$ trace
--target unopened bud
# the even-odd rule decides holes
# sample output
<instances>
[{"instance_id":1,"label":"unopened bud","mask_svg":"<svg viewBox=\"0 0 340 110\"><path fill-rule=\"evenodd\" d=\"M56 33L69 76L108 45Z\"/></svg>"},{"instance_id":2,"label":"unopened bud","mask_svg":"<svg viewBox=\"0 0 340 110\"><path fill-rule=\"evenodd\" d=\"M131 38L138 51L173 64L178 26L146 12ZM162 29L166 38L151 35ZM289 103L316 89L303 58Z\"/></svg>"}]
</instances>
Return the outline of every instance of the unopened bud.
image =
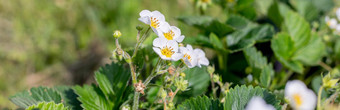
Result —
<instances>
[{"instance_id":1,"label":"unopened bud","mask_svg":"<svg viewBox=\"0 0 340 110\"><path fill-rule=\"evenodd\" d=\"M209 74L210 74L214 73L215 69L213 66L208 66L207 70Z\"/></svg>"},{"instance_id":2,"label":"unopened bud","mask_svg":"<svg viewBox=\"0 0 340 110\"><path fill-rule=\"evenodd\" d=\"M115 30L113 34L114 39L115 38L118 38L122 35L120 31L119 30Z\"/></svg>"},{"instance_id":3,"label":"unopened bud","mask_svg":"<svg viewBox=\"0 0 340 110\"><path fill-rule=\"evenodd\" d=\"M186 74L182 72L183 73L180 73L181 78L182 77L185 77L186 75Z\"/></svg>"},{"instance_id":4,"label":"unopened bud","mask_svg":"<svg viewBox=\"0 0 340 110\"><path fill-rule=\"evenodd\" d=\"M220 79L220 77L218 75L214 74L213 76L213 80L214 82L218 82Z\"/></svg>"},{"instance_id":5,"label":"unopened bud","mask_svg":"<svg viewBox=\"0 0 340 110\"><path fill-rule=\"evenodd\" d=\"M333 88L339 80L338 78L336 79L332 79L331 75L329 74L328 73L325 77L324 76L322 80L323 82L323 86L326 88Z\"/></svg>"},{"instance_id":6,"label":"unopened bud","mask_svg":"<svg viewBox=\"0 0 340 110\"><path fill-rule=\"evenodd\" d=\"M136 28L139 32L140 31L144 28L140 25L137 25Z\"/></svg>"},{"instance_id":7,"label":"unopened bud","mask_svg":"<svg viewBox=\"0 0 340 110\"><path fill-rule=\"evenodd\" d=\"M159 96L163 99L165 99L167 95L167 92L162 88L161 87L159 94Z\"/></svg>"}]
</instances>

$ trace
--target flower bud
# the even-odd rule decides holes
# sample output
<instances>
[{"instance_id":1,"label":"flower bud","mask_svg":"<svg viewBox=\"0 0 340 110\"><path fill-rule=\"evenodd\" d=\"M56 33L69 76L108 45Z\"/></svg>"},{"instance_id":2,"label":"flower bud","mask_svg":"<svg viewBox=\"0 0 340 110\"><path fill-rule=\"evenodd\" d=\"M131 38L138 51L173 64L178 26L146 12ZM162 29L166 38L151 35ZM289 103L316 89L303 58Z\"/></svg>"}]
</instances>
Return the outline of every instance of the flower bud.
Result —
<instances>
[{"instance_id":1,"label":"flower bud","mask_svg":"<svg viewBox=\"0 0 340 110\"><path fill-rule=\"evenodd\" d=\"M207 70L209 74L210 74L214 73L215 69L213 66L208 66Z\"/></svg>"},{"instance_id":2,"label":"flower bud","mask_svg":"<svg viewBox=\"0 0 340 110\"><path fill-rule=\"evenodd\" d=\"M176 70L174 66L170 66L168 69L168 73L171 75L173 75L174 74Z\"/></svg>"},{"instance_id":3,"label":"flower bud","mask_svg":"<svg viewBox=\"0 0 340 110\"><path fill-rule=\"evenodd\" d=\"M179 78L177 81L176 79L175 86L181 90L181 91L185 91L187 89L188 85L188 80L184 80L183 78Z\"/></svg>"},{"instance_id":4,"label":"flower bud","mask_svg":"<svg viewBox=\"0 0 340 110\"><path fill-rule=\"evenodd\" d=\"M182 77L185 77L186 75L186 74L182 72L183 73L180 73L181 78Z\"/></svg>"},{"instance_id":5,"label":"flower bud","mask_svg":"<svg viewBox=\"0 0 340 110\"><path fill-rule=\"evenodd\" d=\"M328 73L325 77L324 76L322 80L323 82L323 86L326 88L333 88L339 80L340 79L332 79L331 75L329 74Z\"/></svg>"},{"instance_id":6,"label":"flower bud","mask_svg":"<svg viewBox=\"0 0 340 110\"><path fill-rule=\"evenodd\" d=\"M218 82L220 79L220 77L218 75L214 74L213 76L213 80L214 82Z\"/></svg>"},{"instance_id":7,"label":"flower bud","mask_svg":"<svg viewBox=\"0 0 340 110\"><path fill-rule=\"evenodd\" d=\"M136 28L139 32L140 31L144 28L140 25L137 25Z\"/></svg>"},{"instance_id":8,"label":"flower bud","mask_svg":"<svg viewBox=\"0 0 340 110\"><path fill-rule=\"evenodd\" d=\"M115 38L118 38L122 35L120 31L119 30L115 30L113 34L114 39Z\"/></svg>"},{"instance_id":9,"label":"flower bud","mask_svg":"<svg viewBox=\"0 0 340 110\"><path fill-rule=\"evenodd\" d=\"M167 95L167 92L162 88L160 88L159 95L162 99L165 99Z\"/></svg>"}]
</instances>

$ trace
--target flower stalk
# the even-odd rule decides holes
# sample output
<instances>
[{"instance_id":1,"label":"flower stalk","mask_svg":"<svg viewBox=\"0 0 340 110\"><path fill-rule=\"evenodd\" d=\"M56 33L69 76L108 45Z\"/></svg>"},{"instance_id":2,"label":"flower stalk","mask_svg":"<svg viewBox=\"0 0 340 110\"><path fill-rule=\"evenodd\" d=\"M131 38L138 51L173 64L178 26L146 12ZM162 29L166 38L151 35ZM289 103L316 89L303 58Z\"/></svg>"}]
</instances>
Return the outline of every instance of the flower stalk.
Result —
<instances>
[{"instance_id":1,"label":"flower stalk","mask_svg":"<svg viewBox=\"0 0 340 110\"><path fill-rule=\"evenodd\" d=\"M322 110L321 105L321 98L323 87L323 85L321 85L318 92L317 106L317 110Z\"/></svg>"}]
</instances>

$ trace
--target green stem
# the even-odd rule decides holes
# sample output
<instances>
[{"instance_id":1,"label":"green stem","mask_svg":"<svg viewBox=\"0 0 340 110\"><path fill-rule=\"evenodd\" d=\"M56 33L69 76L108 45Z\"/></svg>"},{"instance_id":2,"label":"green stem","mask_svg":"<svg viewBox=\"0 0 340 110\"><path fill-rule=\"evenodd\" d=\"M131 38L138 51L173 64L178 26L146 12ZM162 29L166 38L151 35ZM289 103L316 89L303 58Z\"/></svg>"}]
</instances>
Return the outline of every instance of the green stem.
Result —
<instances>
[{"instance_id":1,"label":"green stem","mask_svg":"<svg viewBox=\"0 0 340 110\"><path fill-rule=\"evenodd\" d=\"M140 93L136 91L135 90L134 97L133 108L131 109L136 110L138 110L139 102L139 97Z\"/></svg>"},{"instance_id":2,"label":"green stem","mask_svg":"<svg viewBox=\"0 0 340 110\"><path fill-rule=\"evenodd\" d=\"M332 72L332 68L323 62L319 62L319 65L325 69L330 72L331 70Z\"/></svg>"},{"instance_id":3,"label":"green stem","mask_svg":"<svg viewBox=\"0 0 340 110\"><path fill-rule=\"evenodd\" d=\"M321 110L321 97L323 88L322 84L320 88L319 87L318 95L317 108L317 110Z\"/></svg>"},{"instance_id":4,"label":"green stem","mask_svg":"<svg viewBox=\"0 0 340 110\"><path fill-rule=\"evenodd\" d=\"M147 86L152 79L157 75L157 72L155 72L156 68L158 68L159 65L161 61L161 58L159 58L157 62L150 75L149 74L149 78L148 76L147 78L144 82L143 84L147 87Z\"/></svg>"},{"instance_id":5,"label":"green stem","mask_svg":"<svg viewBox=\"0 0 340 110\"><path fill-rule=\"evenodd\" d=\"M291 76L293 73L293 71L289 70L285 77L283 77L285 78L281 80L279 84L279 86L280 86L284 85Z\"/></svg>"},{"instance_id":6,"label":"green stem","mask_svg":"<svg viewBox=\"0 0 340 110\"><path fill-rule=\"evenodd\" d=\"M134 50L132 57L133 59L135 57L140 46L144 41L149 34L151 29L151 28L150 26L139 40L139 36L138 38L137 36L138 40Z\"/></svg>"}]
</instances>

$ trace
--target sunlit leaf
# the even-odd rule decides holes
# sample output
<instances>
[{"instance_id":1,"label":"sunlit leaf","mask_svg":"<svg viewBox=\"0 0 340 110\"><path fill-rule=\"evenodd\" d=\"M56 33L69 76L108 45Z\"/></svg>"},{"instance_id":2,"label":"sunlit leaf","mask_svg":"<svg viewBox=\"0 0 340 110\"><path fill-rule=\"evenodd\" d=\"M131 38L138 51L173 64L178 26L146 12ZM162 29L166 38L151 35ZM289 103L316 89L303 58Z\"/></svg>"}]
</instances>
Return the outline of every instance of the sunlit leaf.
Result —
<instances>
[{"instance_id":1,"label":"sunlit leaf","mask_svg":"<svg viewBox=\"0 0 340 110\"><path fill-rule=\"evenodd\" d=\"M211 99L206 96L200 97L202 96L196 96L198 97L188 99L184 101L184 102L177 106L177 110L223 110L223 106L222 103L221 103L217 100L215 100Z\"/></svg>"},{"instance_id":2,"label":"sunlit leaf","mask_svg":"<svg viewBox=\"0 0 340 110\"><path fill-rule=\"evenodd\" d=\"M70 109L66 107L61 103L57 104L52 101L53 102L43 102L36 104L38 105L33 105L27 108L26 110L70 110Z\"/></svg>"}]
</instances>

